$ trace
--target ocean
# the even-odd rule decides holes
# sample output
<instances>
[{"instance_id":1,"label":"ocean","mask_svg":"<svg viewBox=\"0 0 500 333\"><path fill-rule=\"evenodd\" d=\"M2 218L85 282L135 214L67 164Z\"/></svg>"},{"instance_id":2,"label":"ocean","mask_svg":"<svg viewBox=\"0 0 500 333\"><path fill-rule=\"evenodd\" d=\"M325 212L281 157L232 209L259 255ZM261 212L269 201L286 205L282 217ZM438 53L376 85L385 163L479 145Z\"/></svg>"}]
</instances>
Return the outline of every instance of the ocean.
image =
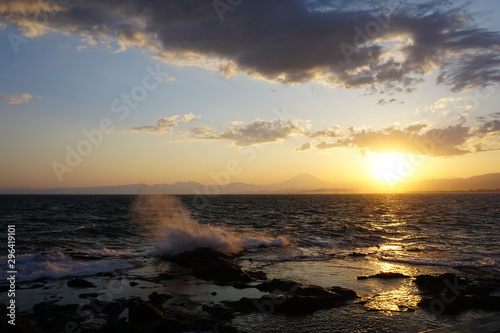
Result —
<instances>
[{"instance_id":1,"label":"ocean","mask_svg":"<svg viewBox=\"0 0 500 333\"><path fill-rule=\"evenodd\" d=\"M18 293L17 304L19 311L29 313L35 303L52 299L63 305L82 300L62 282L71 277L87 277L96 281L105 273L119 272L140 283L138 288L124 288L110 297L144 296L153 290L187 295L200 304L238 298L253 293L234 289L184 279L176 284L147 282L148 276L171 270L173 266L162 263L161 256L175 254L201 247L209 247L227 253L236 254L243 268L264 271L269 278L289 279L301 283L325 287L342 286L356 291L361 300L342 307L318 311L308 315L290 318L282 315L270 316L259 312L236 316L230 323L244 332L416 332L458 323L490 315L491 311L471 310L452 315L436 313L417 307L421 295L411 279L385 280L356 278L384 272L397 272L413 277L422 274L454 273L464 277L500 280L500 193L424 193L418 194L265 195L173 196L151 195L0 195L1 263L4 282L7 275L7 232L9 224L15 226L15 240ZM32 285L44 280L49 287L41 288ZM6 304L7 296L2 292L0 302Z\"/></svg>"}]
</instances>

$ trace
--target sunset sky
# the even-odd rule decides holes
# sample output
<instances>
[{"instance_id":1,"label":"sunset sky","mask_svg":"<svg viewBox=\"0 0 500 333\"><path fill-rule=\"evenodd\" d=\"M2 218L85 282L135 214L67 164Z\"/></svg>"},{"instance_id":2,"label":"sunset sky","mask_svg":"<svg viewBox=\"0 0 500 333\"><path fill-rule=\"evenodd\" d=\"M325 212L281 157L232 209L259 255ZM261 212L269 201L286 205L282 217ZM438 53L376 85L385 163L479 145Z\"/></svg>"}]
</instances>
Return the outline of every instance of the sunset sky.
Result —
<instances>
[{"instance_id":1,"label":"sunset sky","mask_svg":"<svg viewBox=\"0 0 500 333\"><path fill-rule=\"evenodd\" d=\"M303 0L138 1L56 0L50 1L5 0L0 3L0 188L21 187L57 187L173 183L179 181L213 182L212 174L227 170L231 182L273 184L305 172L342 186L377 188L392 182L412 182L432 178L466 177L500 171L500 112L499 107L500 55L500 2L494 0L456 1L386 1Z\"/></svg>"}]
</instances>

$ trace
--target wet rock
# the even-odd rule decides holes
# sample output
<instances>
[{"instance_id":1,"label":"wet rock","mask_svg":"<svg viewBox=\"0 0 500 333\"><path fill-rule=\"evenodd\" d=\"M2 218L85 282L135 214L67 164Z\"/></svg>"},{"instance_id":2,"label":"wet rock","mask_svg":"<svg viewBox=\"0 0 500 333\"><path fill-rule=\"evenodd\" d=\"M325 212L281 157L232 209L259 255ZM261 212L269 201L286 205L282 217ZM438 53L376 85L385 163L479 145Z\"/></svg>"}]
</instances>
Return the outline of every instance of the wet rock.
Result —
<instances>
[{"instance_id":1,"label":"wet rock","mask_svg":"<svg viewBox=\"0 0 500 333\"><path fill-rule=\"evenodd\" d=\"M144 332L135 325L124 321L117 321L115 322L106 323L101 329L101 332L106 333L114 333L118 332L123 333L139 333Z\"/></svg>"},{"instance_id":2,"label":"wet rock","mask_svg":"<svg viewBox=\"0 0 500 333\"><path fill-rule=\"evenodd\" d=\"M348 300L351 299L358 298L358 297L355 291L345 288L337 286L334 286L328 289L328 290L332 292L336 293L343 296L344 297Z\"/></svg>"},{"instance_id":3,"label":"wet rock","mask_svg":"<svg viewBox=\"0 0 500 333\"><path fill-rule=\"evenodd\" d=\"M91 288L96 287L94 284L86 280L81 279L77 278L78 279L73 279L68 281L67 284L68 287L81 288Z\"/></svg>"},{"instance_id":4,"label":"wet rock","mask_svg":"<svg viewBox=\"0 0 500 333\"><path fill-rule=\"evenodd\" d=\"M96 293L82 293L81 295L80 293L78 297L81 298L85 299L90 298L95 298L99 296L100 295L102 294Z\"/></svg>"},{"instance_id":5,"label":"wet rock","mask_svg":"<svg viewBox=\"0 0 500 333\"><path fill-rule=\"evenodd\" d=\"M214 305L204 305L202 306L202 310L214 316L219 318L228 320L234 318L233 309L232 309L227 306L223 304L218 304Z\"/></svg>"},{"instance_id":6,"label":"wet rock","mask_svg":"<svg viewBox=\"0 0 500 333\"><path fill-rule=\"evenodd\" d=\"M44 302L36 304L33 308L33 312L37 323L42 327L54 332L65 331L66 324L71 322L77 324L85 319L82 312L78 311L78 304L62 305L58 305L54 304L54 300L50 302Z\"/></svg>"},{"instance_id":7,"label":"wet rock","mask_svg":"<svg viewBox=\"0 0 500 333\"><path fill-rule=\"evenodd\" d=\"M294 290L299 287L300 287L300 284L294 281L283 279L274 279L270 281L267 281L255 287L256 288L261 291L271 292L276 291L287 292L293 290Z\"/></svg>"},{"instance_id":8,"label":"wet rock","mask_svg":"<svg viewBox=\"0 0 500 333\"><path fill-rule=\"evenodd\" d=\"M158 279L164 280L168 280L176 278L176 276L174 274L165 272L166 273L160 273L158 277L160 278Z\"/></svg>"},{"instance_id":9,"label":"wet rock","mask_svg":"<svg viewBox=\"0 0 500 333\"><path fill-rule=\"evenodd\" d=\"M358 276L357 278L358 280L362 280L371 278L388 279L408 278L410 277L408 276L400 273L392 272L382 272L374 275L368 276Z\"/></svg>"},{"instance_id":10,"label":"wet rock","mask_svg":"<svg viewBox=\"0 0 500 333\"><path fill-rule=\"evenodd\" d=\"M424 297L417 305L422 308L424 308L433 313L438 314L456 314L468 310L479 310L496 311L500 310L500 297L494 296L474 296L460 295L456 296L448 295L435 295L431 297Z\"/></svg>"},{"instance_id":11,"label":"wet rock","mask_svg":"<svg viewBox=\"0 0 500 333\"><path fill-rule=\"evenodd\" d=\"M418 305L419 306L437 314L454 314L471 309L493 311L500 310L500 296L489 295L499 286L494 280L471 281L460 277L452 273L447 273L435 276L425 275L416 276L415 282L424 295Z\"/></svg>"},{"instance_id":12,"label":"wet rock","mask_svg":"<svg viewBox=\"0 0 500 333\"><path fill-rule=\"evenodd\" d=\"M129 310L129 321L132 323L140 323L158 320L163 317L163 311L158 307L156 307L149 302L142 301L141 299L132 299L127 302L127 306Z\"/></svg>"},{"instance_id":13,"label":"wet rock","mask_svg":"<svg viewBox=\"0 0 500 333\"><path fill-rule=\"evenodd\" d=\"M250 282L254 280L250 275L239 267L235 262L233 258L227 255L209 248L198 248L192 251L187 251L174 256L167 256L163 258L166 260L177 263L182 266L192 268L194 275L205 280L211 280L224 283L227 282Z\"/></svg>"},{"instance_id":14,"label":"wet rock","mask_svg":"<svg viewBox=\"0 0 500 333\"><path fill-rule=\"evenodd\" d=\"M259 286L267 291L272 290L274 294L264 296L259 299L253 299L243 298L236 302L224 302L224 305L233 312L249 313L250 312L260 312L266 314L270 314L303 315L308 314L321 309L325 309L342 305L350 298L356 297L356 293L348 289L333 286L333 290L338 289L342 294L317 286L302 286L292 281L286 280L273 280ZM211 309L215 311L220 311L224 314L227 310L223 308Z\"/></svg>"},{"instance_id":15,"label":"wet rock","mask_svg":"<svg viewBox=\"0 0 500 333\"><path fill-rule=\"evenodd\" d=\"M248 275L249 275L253 278L257 280L265 280L267 279L267 275L262 271L247 271Z\"/></svg>"},{"instance_id":16,"label":"wet rock","mask_svg":"<svg viewBox=\"0 0 500 333\"><path fill-rule=\"evenodd\" d=\"M152 292L148 297L148 298L150 301L152 303L156 305L160 305L162 304L173 297L172 295L164 294L160 294L157 292Z\"/></svg>"},{"instance_id":17,"label":"wet rock","mask_svg":"<svg viewBox=\"0 0 500 333\"><path fill-rule=\"evenodd\" d=\"M136 286L140 283L134 282L136 281L132 281L128 284L132 287Z\"/></svg>"},{"instance_id":18,"label":"wet rock","mask_svg":"<svg viewBox=\"0 0 500 333\"><path fill-rule=\"evenodd\" d=\"M416 277L414 281L418 288L425 293L430 294L440 294L445 288L449 288L450 285L455 285L462 289L468 286L469 282L465 279L459 277L452 273L447 273L440 275L436 276L426 275L420 275Z\"/></svg>"}]
</instances>

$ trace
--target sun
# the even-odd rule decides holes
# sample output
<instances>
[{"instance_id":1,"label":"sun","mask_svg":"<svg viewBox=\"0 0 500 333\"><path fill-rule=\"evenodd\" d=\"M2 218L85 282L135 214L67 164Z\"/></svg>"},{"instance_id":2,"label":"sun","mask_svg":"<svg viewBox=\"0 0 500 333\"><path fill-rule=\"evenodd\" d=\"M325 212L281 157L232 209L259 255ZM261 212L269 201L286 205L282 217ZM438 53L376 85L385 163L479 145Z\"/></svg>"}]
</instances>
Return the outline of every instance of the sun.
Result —
<instances>
[{"instance_id":1,"label":"sun","mask_svg":"<svg viewBox=\"0 0 500 333\"><path fill-rule=\"evenodd\" d=\"M385 154L380 154L373 157L372 170L373 175L376 180L383 183L388 184L395 184L400 182L412 175L414 171L414 169L409 162L409 158L406 154L398 153L383 153Z\"/></svg>"}]
</instances>

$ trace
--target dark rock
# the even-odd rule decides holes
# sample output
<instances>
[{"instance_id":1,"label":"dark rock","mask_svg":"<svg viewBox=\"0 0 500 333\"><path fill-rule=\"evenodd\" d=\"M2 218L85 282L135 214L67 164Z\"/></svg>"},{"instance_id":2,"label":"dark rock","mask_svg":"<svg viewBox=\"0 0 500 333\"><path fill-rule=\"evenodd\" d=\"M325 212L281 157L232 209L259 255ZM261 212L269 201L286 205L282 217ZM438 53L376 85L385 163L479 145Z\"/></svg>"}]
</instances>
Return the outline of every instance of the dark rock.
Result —
<instances>
[{"instance_id":1,"label":"dark rock","mask_svg":"<svg viewBox=\"0 0 500 333\"><path fill-rule=\"evenodd\" d=\"M54 304L55 300L50 302L44 302L36 304L33 308L33 312L37 323L42 327L55 332L64 331L67 324L71 322L76 324L84 320L83 313L77 310L79 306L77 304L63 305L58 305Z\"/></svg>"},{"instance_id":2,"label":"dark rock","mask_svg":"<svg viewBox=\"0 0 500 333\"><path fill-rule=\"evenodd\" d=\"M463 311L472 310L479 310L496 311L500 310L500 297L494 296L469 296L461 294L457 296L445 295L435 295L431 297L424 297L418 304L419 307L424 308L435 314L456 314Z\"/></svg>"},{"instance_id":3,"label":"dark rock","mask_svg":"<svg viewBox=\"0 0 500 333\"><path fill-rule=\"evenodd\" d=\"M157 292L152 292L148 297L151 303L158 305L162 305L165 302L173 297L172 295L164 294L160 294Z\"/></svg>"},{"instance_id":4,"label":"dark rock","mask_svg":"<svg viewBox=\"0 0 500 333\"><path fill-rule=\"evenodd\" d=\"M247 274L251 276L253 278L257 280L265 280L267 279L267 275L262 271L247 271Z\"/></svg>"},{"instance_id":5,"label":"dark rock","mask_svg":"<svg viewBox=\"0 0 500 333\"><path fill-rule=\"evenodd\" d=\"M372 278L387 279L407 278L409 278L409 276L400 273L392 272L382 272L371 276L358 276L357 279L360 280Z\"/></svg>"},{"instance_id":6,"label":"dark rock","mask_svg":"<svg viewBox=\"0 0 500 333\"><path fill-rule=\"evenodd\" d=\"M128 284L131 284L129 285L133 287L138 285L138 283L133 281L132 281Z\"/></svg>"},{"instance_id":7,"label":"dark rock","mask_svg":"<svg viewBox=\"0 0 500 333\"><path fill-rule=\"evenodd\" d=\"M154 306L149 302L142 301L141 299L132 299L127 302L127 306L129 310L129 321L133 323L140 323L152 321L157 320L163 317L163 311L158 308Z\"/></svg>"},{"instance_id":8,"label":"dark rock","mask_svg":"<svg viewBox=\"0 0 500 333\"><path fill-rule=\"evenodd\" d=\"M347 299L349 300L350 299L358 298L358 297L355 291L345 288L337 286L334 286L328 289L328 290L332 292L336 293L343 296Z\"/></svg>"},{"instance_id":9,"label":"dark rock","mask_svg":"<svg viewBox=\"0 0 500 333\"><path fill-rule=\"evenodd\" d=\"M35 326L24 316L22 314L16 313L15 320L15 327L7 322L12 319L6 315L10 313L9 312L6 304L0 304L0 332L4 332L27 333L40 333L44 332L40 328Z\"/></svg>"},{"instance_id":10,"label":"dark rock","mask_svg":"<svg viewBox=\"0 0 500 333\"><path fill-rule=\"evenodd\" d=\"M228 320L234 318L233 310L231 309L227 306L223 304L219 304L215 305L204 305L202 306L202 310L214 316L219 318Z\"/></svg>"},{"instance_id":11,"label":"dark rock","mask_svg":"<svg viewBox=\"0 0 500 333\"><path fill-rule=\"evenodd\" d=\"M102 294L96 293L82 293L81 295L80 293L78 297L81 298L85 299L88 298L95 298L99 296L100 295Z\"/></svg>"},{"instance_id":12,"label":"dark rock","mask_svg":"<svg viewBox=\"0 0 500 333\"><path fill-rule=\"evenodd\" d=\"M101 332L106 333L114 333L118 332L123 333L139 333L144 332L135 325L124 321L117 321L115 322L106 323L101 329Z\"/></svg>"},{"instance_id":13,"label":"dark rock","mask_svg":"<svg viewBox=\"0 0 500 333\"><path fill-rule=\"evenodd\" d=\"M420 275L416 277L414 281L419 289L424 292L432 295L436 294L440 294L444 289L449 288L450 285L459 287L461 289L465 288L469 285L469 281L465 279L459 277L452 273L447 273L440 275L436 276L426 275Z\"/></svg>"},{"instance_id":14,"label":"dark rock","mask_svg":"<svg viewBox=\"0 0 500 333\"><path fill-rule=\"evenodd\" d=\"M117 317L125 310L127 301L123 298L110 302L102 301L95 299L91 299L89 304L85 305L82 310L87 310L94 313L98 313L103 314L110 318L114 318Z\"/></svg>"},{"instance_id":15,"label":"dark rock","mask_svg":"<svg viewBox=\"0 0 500 333\"><path fill-rule=\"evenodd\" d=\"M280 279L272 279L274 280L264 282L264 283L260 284L255 287L256 288L261 291L271 292L275 291L279 291L283 292L292 291L300 287L300 284L296 282L290 280Z\"/></svg>"},{"instance_id":16,"label":"dark rock","mask_svg":"<svg viewBox=\"0 0 500 333\"><path fill-rule=\"evenodd\" d=\"M216 293L215 291L211 293L212 296L216 296L217 295L217 291Z\"/></svg>"},{"instance_id":17,"label":"dark rock","mask_svg":"<svg viewBox=\"0 0 500 333\"><path fill-rule=\"evenodd\" d=\"M188 267L193 269L193 274L198 277L207 280L211 280L224 283L227 282L249 282L254 280L249 274L241 269L235 262L233 258L227 255L209 248L197 248L196 250L184 252L174 256L163 257L167 260L183 266Z\"/></svg>"},{"instance_id":18,"label":"dark rock","mask_svg":"<svg viewBox=\"0 0 500 333\"><path fill-rule=\"evenodd\" d=\"M292 286L287 280L273 280L267 284L265 289L272 289L271 285L275 286L288 287L288 291L281 294L266 295L258 299L253 299L243 298L236 302L224 302L224 304L232 313L237 312L243 313L256 312L260 312L266 314L270 314L303 315L319 310L339 306L345 303L348 297L332 291L316 286L310 286L304 287L294 283ZM347 295L355 295L355 291L349 291L347 289L341 291ZM211 310L216 311L220 311L224 314L228 311L224 308L216 308ZM274 288L274 293L278 292L278 288ZM284 285L283 281L287 281Z\"/></svg>"},{"instance_id":19,"label":"dark rock","mask_svg":"<svg viewBox=\"0 0 500 333\"><path fill-rule=\"evenodd\" d=\"M159 278L162 280L167 280L174 279L176 276L175 275L171 273L168 273L164 272L166 273L161 273L159 274Z\"/></svg>"},{"instance_id":20,"label":"dark rock","mask_svg":"<svg viewBox=\"0 0 500 333\"><path fill-rule=\"evenodd\" d=\"M176 333L181 333L191 331L195 328L194 324L190 322L176 319L177 318L163 318L150 323L142 327L144 328L140 332Z\"/></svg>"},{"instance_id":21,"label":"dark rock","mask_svg":"<svg viewBox=\"0 0 500 333\"><path fill-rule=\"evenodd\" d=\"M353 253L348 254L349 256L354 257L363 257L367 256L367 254L355 252L351 252Z\"/></svg>"},{"instance_id":22,"label":"dark rock","mask_svg":"<svg viewBox=\"0 0 500 333\"><path fill-rule=\"evenodd\" d=\"M76 278L78 279L73 279L68 281L67 284L68 287L81 288L91 288L96 287L94 284L88 281L82 279Z\"/></svg>"}]
</instances>

